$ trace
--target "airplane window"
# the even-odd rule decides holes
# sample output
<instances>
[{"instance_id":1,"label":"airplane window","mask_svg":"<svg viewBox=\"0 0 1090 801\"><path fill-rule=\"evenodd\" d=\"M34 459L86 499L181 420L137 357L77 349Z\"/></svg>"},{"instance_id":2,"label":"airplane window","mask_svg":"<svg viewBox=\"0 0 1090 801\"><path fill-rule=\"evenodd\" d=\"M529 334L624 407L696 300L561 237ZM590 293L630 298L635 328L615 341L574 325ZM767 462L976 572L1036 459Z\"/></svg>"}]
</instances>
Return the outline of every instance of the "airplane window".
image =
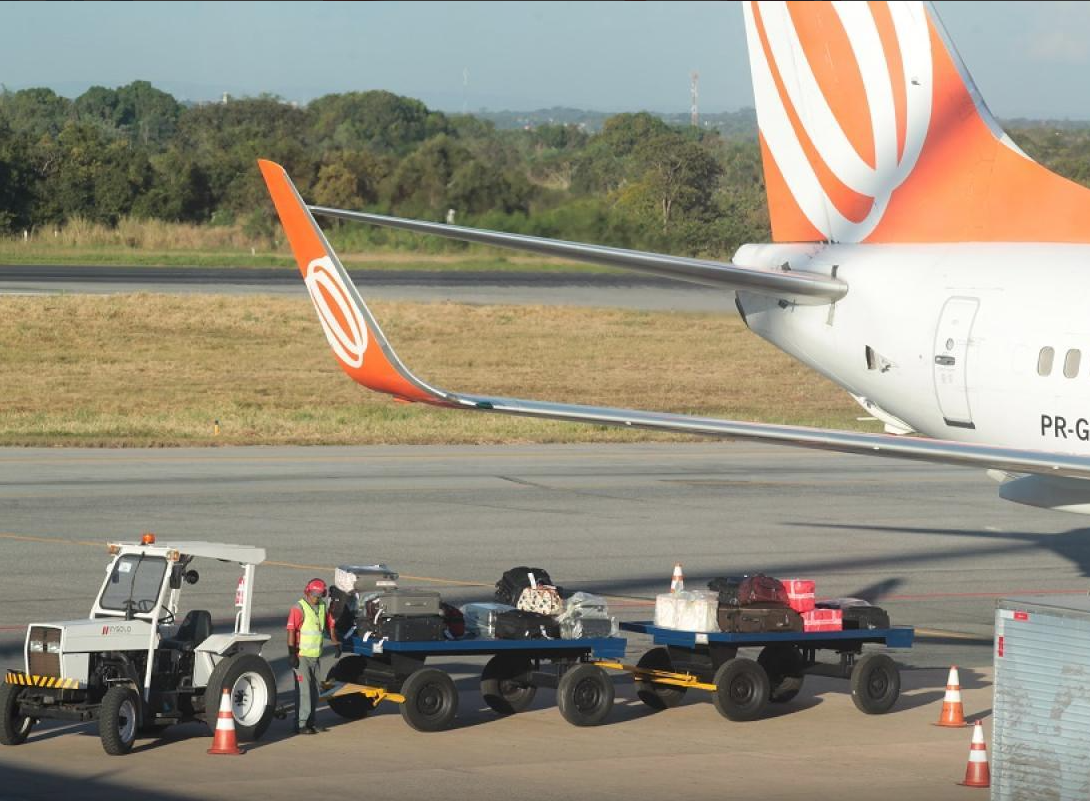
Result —
<instances>
[{"instance_id":1,"label":"airplane window","mask_svg":"<svg viewBox=\"0 0 1090 801\"><path fill-rule=\"evenodd\" d=\"M1051 347L1044 347L1040 352L1038 362L1038 374L1043 377L1049 375L1052 370L1054 354L1054 349Z\"/></svg>"},{"instance_id":2,"label":"airplane window","mask_svg":"<svg viewBox=\"0 0 1090 801\"><path fill-rule=\"evenodd\" d=\"M1081 352L1077 349L1071 349L1066 354L1064 366L1064 375L1068 378L1074 378L1078 375L1081 358Z\"/></svg>"}]
</instances>

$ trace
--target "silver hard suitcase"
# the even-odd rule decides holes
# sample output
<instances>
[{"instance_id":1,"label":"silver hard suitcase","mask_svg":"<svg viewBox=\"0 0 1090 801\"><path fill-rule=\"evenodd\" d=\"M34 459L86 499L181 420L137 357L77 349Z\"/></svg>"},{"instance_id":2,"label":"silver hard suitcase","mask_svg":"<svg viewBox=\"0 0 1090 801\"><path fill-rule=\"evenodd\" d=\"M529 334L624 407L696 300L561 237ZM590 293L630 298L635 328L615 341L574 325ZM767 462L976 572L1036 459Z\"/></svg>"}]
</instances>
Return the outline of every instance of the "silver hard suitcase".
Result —
<instances>
[{"instance_id":1,"label":"silver hard suitcase","mask_svg":"<svg viewBox=\"0 0 1090 801\"><path fill-rule=\"evenodd\" d=\"M506 604L494 602L477 602L465 604L461 609L464 619L467 633L480 637L495 638L495 617L497 613L513 610L515 607Z\"/></svg>"},{"instance_id":2,"label":"silver hard suitcase","mask_svg":"<svg viewBox=\"0 0 1090 801\"><path fill-rule=\"evenodd\" d=\"M393 571L384 564L375 565L340 565L335 570L334 585L348 594L354 592L363 593L397 588L398 573Z\"/></svg>"}]
</instances>

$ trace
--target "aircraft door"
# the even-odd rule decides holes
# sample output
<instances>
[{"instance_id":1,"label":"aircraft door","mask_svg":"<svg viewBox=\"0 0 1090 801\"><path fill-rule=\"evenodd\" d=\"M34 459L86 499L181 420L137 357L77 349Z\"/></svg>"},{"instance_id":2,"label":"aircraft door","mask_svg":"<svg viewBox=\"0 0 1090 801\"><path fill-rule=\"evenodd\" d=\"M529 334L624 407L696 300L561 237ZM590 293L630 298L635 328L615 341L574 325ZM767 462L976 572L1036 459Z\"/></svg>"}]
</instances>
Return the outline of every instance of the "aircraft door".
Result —
<instances>
[{"instance_id":1,"label":"aircraft door","mask_svg":"<svg viewBox=\"0 0 1090 801\"><path fill-rule=\"evenodd\" d=\"M947 425L962 428L974 429L967 393L967 359L971 330L979 304L977 298L955 297L947 300L942 310L936 333L934 348L934 377L936 394L940 410Z\"/></svg>"}]
</instances>

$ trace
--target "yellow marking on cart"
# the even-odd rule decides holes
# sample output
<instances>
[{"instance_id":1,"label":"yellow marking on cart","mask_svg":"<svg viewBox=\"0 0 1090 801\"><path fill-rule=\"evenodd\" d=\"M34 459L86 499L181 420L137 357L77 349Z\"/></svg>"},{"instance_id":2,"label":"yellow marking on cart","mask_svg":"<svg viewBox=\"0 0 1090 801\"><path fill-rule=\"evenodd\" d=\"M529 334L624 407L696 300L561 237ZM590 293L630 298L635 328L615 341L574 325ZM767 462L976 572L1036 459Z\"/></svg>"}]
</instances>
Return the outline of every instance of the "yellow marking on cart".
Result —
<instances>
[{"instance_id":1,"label":"yellow marking on cart","mask_svg":"<svg viewBox=\"0 0 1090 801\"><path fill-rule=\"evenodd\" d=\"M700 681L697 677L687 673L680 673L639 667L609 660L593 660L593 663L602 668L618 670L632 673L639 677L649 679L654 683L712 691L716 691L717 685Z\"/></svg>"},{"instance_id":2,"label":"yellow marking on cart","mask_svg":"<svg viewBox=\"0 0 1090 801\"><path fill-rule=\"evenodd\" d=\"M376 704L384 700L388 700L399 704L405 702L405 697L401 694L389 692L382 688L348 682L325 682L322 684L323 692L318 696L322 700L328 700L329 698L352 694L362 694L374 700Z\"/></svg>"},{"instance_id":3,"label":"yellow marking on cart","mask_svg":"<svg viewBox=\"0 0 1090 801\"><path fill-rule=\"evenodd\" d=\"M5 683L26 686L60 689L79 689L81 685L77 679L65 679L57 677L39 676L12 671L8 671L5 678Z\"/></svg>"}]
</instances>

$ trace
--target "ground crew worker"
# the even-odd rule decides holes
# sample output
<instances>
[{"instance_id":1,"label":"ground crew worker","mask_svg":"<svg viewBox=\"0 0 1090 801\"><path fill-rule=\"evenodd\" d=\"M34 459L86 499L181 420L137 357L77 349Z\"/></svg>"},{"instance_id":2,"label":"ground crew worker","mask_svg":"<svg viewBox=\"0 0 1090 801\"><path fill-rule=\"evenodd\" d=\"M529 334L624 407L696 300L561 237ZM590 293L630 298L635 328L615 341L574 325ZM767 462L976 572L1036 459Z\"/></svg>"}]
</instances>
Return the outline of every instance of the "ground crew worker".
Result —
<instances>
[{"instance_id":1,"label":"ground crew worker","mask_svg":"<svg viewBox=\"0 0 1090 801\"><path fill-rule=\"evenodd\" d=\"M334 631L334 623L324 600L327 590L325 582L319 579L314 579L306 585L304 597L291 610L287 623L287 640L290 663L293 669L295 678L297 719L294 732L298 734L316 734L327 729L316 725L315 715L319 692L319 664L322 646L323 634L328 633L339 658L341 648Z\"/></svg>"}]
</instances>

